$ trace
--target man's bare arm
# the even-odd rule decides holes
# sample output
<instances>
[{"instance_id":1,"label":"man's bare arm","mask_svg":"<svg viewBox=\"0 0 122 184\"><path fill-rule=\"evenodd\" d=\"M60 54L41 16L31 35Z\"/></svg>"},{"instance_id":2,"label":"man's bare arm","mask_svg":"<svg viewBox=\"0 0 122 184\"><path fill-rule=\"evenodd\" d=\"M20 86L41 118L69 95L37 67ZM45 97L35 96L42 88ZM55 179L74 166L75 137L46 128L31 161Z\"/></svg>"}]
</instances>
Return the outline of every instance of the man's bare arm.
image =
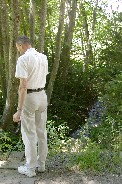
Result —
<instances>
[{"instance_id":1,"label":"man's bare arm","mask_svg":"<svg viewBox=\"0 0 122 184\"><path fill-rule=\"evenodd\" d=\"M27 79L25 78L20 78L20 83L18 93L19 94L18 101L18 109L22 110L25 98L25 97L27 93Z\"/></svg>"},{"instance_id":2,"label":"man's bare arm","mask_svg":"<svg viewBox=\"0 0 122 184\"><path fill-rule=\"evenodd\" d=\"M19 90L18 91L19 95L18 100L18 106L17 111L13 116L13 121L15 122L19 122L21 119L21 111L22 111L25 98L25 97L27 93L27 79L23 78L21 78L20 81Z\"/></svg>"}]
</instances>

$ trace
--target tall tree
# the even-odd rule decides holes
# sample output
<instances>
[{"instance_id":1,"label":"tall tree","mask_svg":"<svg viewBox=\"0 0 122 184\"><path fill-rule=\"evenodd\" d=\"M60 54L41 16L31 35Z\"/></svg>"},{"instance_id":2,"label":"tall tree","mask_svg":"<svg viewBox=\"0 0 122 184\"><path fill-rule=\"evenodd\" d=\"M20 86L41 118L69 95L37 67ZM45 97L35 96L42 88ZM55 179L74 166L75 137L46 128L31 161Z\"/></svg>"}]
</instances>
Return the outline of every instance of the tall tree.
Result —
<instances>
[{"instance_id":1,"label":"tall tree","mask_svg":"<svg viewBox=\"0 0 122 184\"><path fill-rule=\"evenodd\" d=\"M92 40L94 35L96 20L96 13L98 4L98 0L96 0L95 3L95 5L93 10L92 23L92 28L90 32L90 30L88 21L87 16L87 12L85 8L85 2L84 4L82 0L80 3L80 13L82 17L83 23L82 28L83 26L84 33L81 33L82 41L83 48L82 46L83 49L84 47L84 58L85 56L84 70L87 69L88 65L93 63L93 55L92 44Z\"/></svg>"},{"instance_id":2,"label":"tall tree","mask_svg":"<svg viewBox=\"0 0 122 184\"><path fill-rule=\"evenodd\" d=\"M1 69L1 76L3 91L3 96L6 97L6 92L7 94L6 88L7 90L8 73L8 68L9 70L8 64L9 52L8 54L9 46L9 31L8 16L7 17L8 13L7 2L3 0L1 0L0 5L0 10L1 10L0 12L1 16L0 14L1 30L1 35L0 33L1 37L2 49L1 56L2 54L1 67L0 65Z\"/></svg>"},{"instance_id":3,"label":"tall tree","mask_svg":"<svg viewBox=\"0 0 122 184\"><path fill-rule=\"evenodd\" d=\"M4 102L5 102L6 96L6 76L5 67L4 56L3 52L4 53L3 49L3 45L2 30L2 25L1 27L2 23L1 22L2 16L0 11L0 36L1 34L0 40L0 44L1 42L0 47L0 83L1 89L0 89L2 92L2 94Z\"/></svg>"},{"instance_id":4,"label":"tall tree","mask_svg":"<svg viewBox=\"0 0 122 184\"><path fill-rule=\"evenodd\" d=\"M49 105L51 97L53 90L53 88L55 80L59 66L60 57L61 51L61 41L63 28L64 24L64 20L65 6L65 1L67 0L61 0L60 10L59 23L58 30L56 38L56 44L55 57L53 65L53 69L52 69L50 78L49 83L47 89L48 103Z\"/></svg>"},{"instance_id":5,"label":"tall tree","mask_svg":"<svg viewBox=\"0 0 122 184\"><path fill-rule=\"evenodd\" d=\"M32 45L34 45L35 37L35 1L34 0L30 0L30 18L29 16L30 20L29 18L30 24L30 38Z\"/></svg>"},{"instance_id":6,"label":"tall tree","mask_svg":"<svg viewBox=\"0 0 122 184\"><path fill-rule=\"evenodd\" d=\"M66 78L69 67L70 61L70 52L72 47L72 43L73 35L75 24L76 13L77 5L77 0L70 0L72 1L67 0L67 16L66 18L67 22L66 20L65 31L64 42L62 51L61 56L61 76L63 83L66 83ZM64 84L63 85L64 87Z\"/></svg>"},{"instance_id":7,"label":"tall tree","mask_svg":"<svg viewBox=\"0 0 122 184\"><path fill-rule=\"evenodd\" d=\"M12 122L12 117L15 107L14 107L16 103L17 87L17 82L14 76L15 74L16 58L17 54L16 45L16 39L18 35L19 20L19 16L18 12L19 12L18 8L19 8L18 0L11 0L10 3L11 14L9 15L11 16L10 23L11 27L10 28L10 37L9 54L9 73L8 78L7 95L6 102L3 114L1 121L2 121L2 128L5 129L8 127L9 127L13 124L9 123Z\"/></svg>"},{"instance_id":8,"label":"tall tree","mask_svg":"<svg viewBox=\"0 0 122 184\"><path fill-rule=\"evenodd\" d=\"M44 50L44 45L45 31L46 20L47 10L47 0L41 0L39 11L39 16L40 24L39 33L38 46L38 50L41 52L45 51Z\"/></svg>"}]
</instances>

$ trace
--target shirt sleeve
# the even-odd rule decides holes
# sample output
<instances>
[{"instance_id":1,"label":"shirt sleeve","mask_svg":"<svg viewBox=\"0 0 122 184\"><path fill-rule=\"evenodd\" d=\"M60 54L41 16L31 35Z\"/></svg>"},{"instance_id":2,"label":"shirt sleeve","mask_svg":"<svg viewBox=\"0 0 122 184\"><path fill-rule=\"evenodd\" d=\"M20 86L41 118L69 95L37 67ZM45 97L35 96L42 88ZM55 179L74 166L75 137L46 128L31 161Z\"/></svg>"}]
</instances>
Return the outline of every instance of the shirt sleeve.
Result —
<instances>
[{"instance_id":1,"label":"shirt sleeve","mask_svg":"<svg viewBox=\"0 0 122 184\"><path fill-rule=\"evenodd\" d=\"M18 78L27 78L28 77L27 66L27 65L22 58L20 59L19 57L17 61L16 68L15 77Z\"/></svg>"},{"instance_id":2,"label":"shirt sleeve","mask_svg":"<svg viewBox=\"0 0 122 184\"><path fill-rule=\"evenodd\" d=\"M46 66L46 76L48 73L48 61L47 56L45 56Z\"/></svg>"}]
</instances>

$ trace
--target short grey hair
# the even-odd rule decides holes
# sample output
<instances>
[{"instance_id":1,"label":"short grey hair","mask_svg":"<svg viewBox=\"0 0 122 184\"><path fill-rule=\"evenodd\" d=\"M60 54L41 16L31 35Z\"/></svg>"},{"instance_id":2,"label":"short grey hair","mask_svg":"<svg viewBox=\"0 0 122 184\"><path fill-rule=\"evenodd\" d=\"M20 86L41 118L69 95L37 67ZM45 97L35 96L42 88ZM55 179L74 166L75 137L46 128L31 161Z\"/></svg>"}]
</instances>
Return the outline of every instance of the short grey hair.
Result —
<instances>
[{"instance_id":1,"label":"short grey hair","mask_svg":"<svg viewBox=\"0 0 122 184\"><path fill-rule=\"evenodd\" d=\"M31 45L31 43L30 39L26 36L19 36L16 41L17 44L27 44Z\"/></svg>"}]
</instances>

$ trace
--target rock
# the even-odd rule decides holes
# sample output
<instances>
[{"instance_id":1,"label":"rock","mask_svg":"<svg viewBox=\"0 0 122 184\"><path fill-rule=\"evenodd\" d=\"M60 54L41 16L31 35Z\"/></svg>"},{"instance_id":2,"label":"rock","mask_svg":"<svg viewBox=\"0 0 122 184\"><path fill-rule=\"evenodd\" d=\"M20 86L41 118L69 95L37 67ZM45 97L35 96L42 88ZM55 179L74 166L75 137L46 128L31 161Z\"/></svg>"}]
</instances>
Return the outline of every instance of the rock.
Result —
<instances>
[{"instance_id":1,"label":"rock","mask_svg":"<svg viewBox=\"0 0 122 184\"><path fill-rule=\"evenodd\" d=\"M24 164L24 152L18 152L15 151L11 152L11 153L7 161L0 161L0 169L17 169L18 167L19 166Z\"/></svg>"},{"instance_id":2,"label":"rock","mask_svg":"<svg viewBox=\"0 0 122 184\"><path fill-rule=\"evenodd\" d=\"M87 183L89 184L100 184L96 181L92 180Z\"/></svg>"},{"instance_id":3,"label":"rock","mask_svg":"<svg viewBox=\"0 0 122 184\"><path fill-rule=\"evenodd\" d=\"M16 160L14 159L21 161L25 160L24 159L24 151L20 152L14 151L12 151L10 155L8 160L11 161L13 161L13 159Z\"/></svg>"}]
</instances>

